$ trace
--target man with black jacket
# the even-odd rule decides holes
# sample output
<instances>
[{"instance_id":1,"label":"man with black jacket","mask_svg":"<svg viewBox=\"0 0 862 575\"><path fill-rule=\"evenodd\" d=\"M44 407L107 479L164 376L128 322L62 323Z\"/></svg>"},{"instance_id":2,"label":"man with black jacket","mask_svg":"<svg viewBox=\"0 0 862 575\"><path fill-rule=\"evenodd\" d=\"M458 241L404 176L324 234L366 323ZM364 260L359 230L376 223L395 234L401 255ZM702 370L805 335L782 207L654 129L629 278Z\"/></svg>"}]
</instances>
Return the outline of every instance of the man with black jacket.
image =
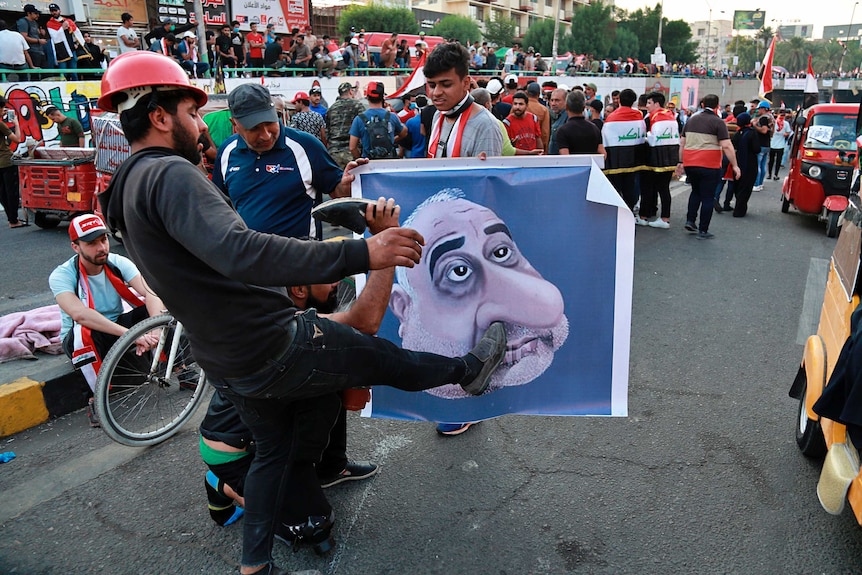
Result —
<instances>
[{"instance_id":1,"label":"man with black jacket","mask_svg":"<svg viewBox=\"0 0 862 575\"><path fill-rule=\"evenodd\" d=\"M347 388L381 384L414 391L455 383L474 395L484 392L505 353L506 341L504 326L495 322L475 348L458 359L404 350L387 341L319 317L314 309L299 314L283 286L325 283L356 273L402 265L411 267L421 259L423 238L415 229L387 228L368 240L349 240L337 243L304 241L252 231L245 225L224 196L195 166L200 158L198 138L205 125L197 113L208 97L190 82L177 62L146 51L117 57L103 77L99 108L120 113L120 121L133 153L118 170L101 200L111 225L123 233L125 246L150 284L185 327L197 362L206 370L209 382L232 402L252 431L257 451L246 480L246 511L243 527L243 552L240 573L286 574L271 562L276 511L286 490L303 489L308 510L322 505L319 481L290 469L295 418L307 400ZM306 521L287 527L291 535L323 552L332 548L332 517L309 513ZM254 141L272 138L272 125L279 125L273 106L239 119L252 127L264 124ZM365 211L374 232L394 213L394 201L381 199ZM343 181L348 186L355 176L345 171Z\"/></svg>"}]
</instances>

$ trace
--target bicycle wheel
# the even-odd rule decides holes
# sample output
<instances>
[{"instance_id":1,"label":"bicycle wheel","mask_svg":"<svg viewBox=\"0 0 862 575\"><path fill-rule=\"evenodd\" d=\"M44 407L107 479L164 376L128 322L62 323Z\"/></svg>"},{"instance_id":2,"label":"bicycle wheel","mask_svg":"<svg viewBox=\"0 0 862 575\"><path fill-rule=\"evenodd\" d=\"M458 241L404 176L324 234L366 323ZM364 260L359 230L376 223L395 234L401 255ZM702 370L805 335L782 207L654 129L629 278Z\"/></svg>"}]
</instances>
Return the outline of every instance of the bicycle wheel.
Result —
<instances>
[{"instance_id":1,"label":"bicycle wheel","mask_svg":"<svg viewBox=\"0 0 862 575\"><path fill-rule=\"evenodd\" d=\"M95 394L95 406L104 431L115 441L128 446L146 446L158 443L174 435L189 419L202 401L206 384L205 374L193 358L188 340L182 333L182 325L169 314L147 318L134 326L113 345L104 360L97 380ZM135 351L135 340L142 335L155 330L160 335L158 347L138 357Z\"/></svg>"}]
</instances>

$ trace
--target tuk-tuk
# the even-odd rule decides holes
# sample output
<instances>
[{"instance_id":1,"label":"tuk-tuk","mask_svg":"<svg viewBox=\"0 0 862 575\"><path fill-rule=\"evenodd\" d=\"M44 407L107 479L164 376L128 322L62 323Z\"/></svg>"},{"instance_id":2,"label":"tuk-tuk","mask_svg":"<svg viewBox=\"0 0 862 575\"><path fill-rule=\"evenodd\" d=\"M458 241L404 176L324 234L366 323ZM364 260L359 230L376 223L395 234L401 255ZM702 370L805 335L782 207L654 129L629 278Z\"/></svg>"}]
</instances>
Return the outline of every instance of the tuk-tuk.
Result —
<instances>
[{"instance_id":1,"label":"tuk-tuk","mask_svg":"<svg viewBox=\"0 0 862 575\"><path fill-rule=\"evenodd\" d=\"M862 524L862 474L858 452L851 439L846 425L818 414L814 409L836 369L842 370L846 364L846 355L839 364L839 356L851 333L851 315L860 305L860 250L862 246L862 212L856 204L858 196L854 196L843 216L844 226L831 258L817 333L807 338L800 367L788 395L798 400L795 437L798 447L804 455L817 459L825 458L817 488L817 494L823 509L835 515L842 513L846 501L849 501L858 523ZM816 408L821 412L825 409L819 403ZM826 391L833 394L840 386Z\"/></svg>"},{"instance_id":2,"label":"tuk-tuk","mask_svg":"<svg viewBox=\"0 0 862 575\"><path fill-rule=\"evenodd\" d=\"M95 202L94 195L96 175L94 164L95 150L90 148L64 147L47 148L39 147L34 150L34 158L24 157L14 158L13 163L18 167L21 202L28 219L32 214L34 222L38 227L47 229L56 227L61 221L68 221L78 215L92 211Z\"/></svg>"},{"instance_id":3,"label":"tuk-tuk","mask_svg":"<svg viewBox=\"0 0 862 575\"><path fill-rule=\"evenodd\" d=\"M783 182L781 212L788 213L791 204L802 213L816 216L827 224L826 233L828 237L836 237L839 232L842 214L848 205L854 169L858 162L858 154L856 144L856 124L860 104L818 104L809 108L796 118L790 156L789 174Z\"/></svg>"}]
</instances>

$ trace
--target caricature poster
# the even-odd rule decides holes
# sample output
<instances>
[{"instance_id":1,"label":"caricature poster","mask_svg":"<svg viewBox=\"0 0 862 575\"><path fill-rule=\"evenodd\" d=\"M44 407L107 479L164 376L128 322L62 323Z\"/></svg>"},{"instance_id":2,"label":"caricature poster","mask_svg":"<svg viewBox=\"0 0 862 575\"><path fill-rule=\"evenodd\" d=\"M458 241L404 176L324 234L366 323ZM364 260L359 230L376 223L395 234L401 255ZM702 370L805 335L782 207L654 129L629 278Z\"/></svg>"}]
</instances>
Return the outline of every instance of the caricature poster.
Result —
<instances>
[{"instance_id":1,"label":"caricature poster","mask_svg":"<svg viewBox=\"0 0 862 575\"><path fill-rule=\"evenodd\" d=\"M590 156L519 157L517 166L503 158L373 162L357 171L352 195L369 198L392 197L401 205L401 226L416 228L426 239L421 261L413 268L398 268L387 313L378 335L409 349L457 357L470 350L493 321L503 321L507 332L508 350L485 395L473 398L454 385L412 394L388 387L375 387L364 415L443 422L477 421L509 413L553 415L626 415L634 233L633 217Z\"/></svg>"}]
</instances>

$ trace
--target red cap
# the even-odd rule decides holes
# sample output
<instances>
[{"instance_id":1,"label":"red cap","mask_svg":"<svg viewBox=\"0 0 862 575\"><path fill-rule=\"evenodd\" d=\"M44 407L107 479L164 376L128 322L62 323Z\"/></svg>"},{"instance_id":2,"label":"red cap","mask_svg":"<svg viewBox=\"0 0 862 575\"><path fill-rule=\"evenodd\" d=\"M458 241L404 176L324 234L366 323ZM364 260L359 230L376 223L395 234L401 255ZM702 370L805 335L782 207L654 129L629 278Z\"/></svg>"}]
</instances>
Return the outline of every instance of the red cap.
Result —
<instances>
[{"instance_id":1,"label":"red cap","mask_svg":"<svg viewBox=\"0 0 862 575\"><path fill-rule=\"evenodd\" d=\"M83 241L88 242L108 233L108 229L103 221L98 215L92 214L86 214L74 218L69 225L69 236L72 241Z\"/></svg>"},{"instance_id":2,"label":"red cap","mask_svg":"<svg viewBox=\"0 0 862 575\"><path fill-rule=\"evenodd\" d=\"M300 91L296 93L292 101L294 104L298 101L302 100L310 102L310 100L309 95L305 92Z\"/></svg>"},{"instance_id":3,"label":"red cap","mask_svg":"<svg viewBox=\"0 0 862 575\"><path fill-rule=\"evenodd\" d=\"M385 93L385 89L382 82L371 81L366 87L365 92L365 97L373 96L381 99L384 98Z\"/></svg>"}]
</instances>

